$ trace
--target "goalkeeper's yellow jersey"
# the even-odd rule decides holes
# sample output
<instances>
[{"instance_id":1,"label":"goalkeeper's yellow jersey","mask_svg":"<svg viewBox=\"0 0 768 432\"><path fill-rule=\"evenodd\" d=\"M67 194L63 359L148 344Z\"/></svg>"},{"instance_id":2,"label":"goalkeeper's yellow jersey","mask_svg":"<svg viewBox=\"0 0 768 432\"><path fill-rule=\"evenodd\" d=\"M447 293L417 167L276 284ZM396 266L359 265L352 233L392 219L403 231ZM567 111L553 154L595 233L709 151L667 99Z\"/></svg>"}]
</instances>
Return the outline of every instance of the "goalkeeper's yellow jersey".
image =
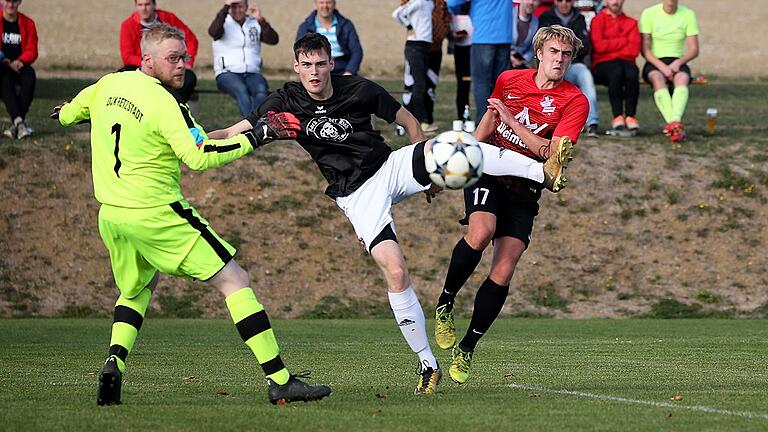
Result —
<instances>
[{"instance_id":1,"label":"goalkeeper's yellow jersey","mask_svg":"<svg viewBox=\"0 0 768 432\"><path fill-rule=\"evenodd\" d=\"M91 121L92 171L95 197L102 204L130 208L145 208L161 206L183 199L180 188L180 160L193 170L202 170L228 163L251 152L254 147L248 136L240 135L224 140L209 140L201 127L195 123L186 105L179 104L159 80L138 70L108 74L80 92L73 100L61 108L59 121L64 126Z\"/></svg>"}]
</instances>

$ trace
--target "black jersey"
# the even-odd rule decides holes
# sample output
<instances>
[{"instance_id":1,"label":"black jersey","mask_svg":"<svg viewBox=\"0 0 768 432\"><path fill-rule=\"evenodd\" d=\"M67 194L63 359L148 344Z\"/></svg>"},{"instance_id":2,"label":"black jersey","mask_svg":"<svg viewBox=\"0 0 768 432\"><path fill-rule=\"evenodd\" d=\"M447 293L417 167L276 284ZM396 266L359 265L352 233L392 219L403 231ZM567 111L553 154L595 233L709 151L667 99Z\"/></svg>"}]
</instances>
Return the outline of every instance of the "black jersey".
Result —
<instances>
[{"instance_id":1,"label":"black jersey","mask_svg":"<svg viewBox=\"0 0 768 432\"><path fill-rule=\"evenodd\" d=\"M21 54L21 39L20 28L18 20L12 22L3 18L3 28L1 49L6 58L12 61L17 59Z\"/></svg>"},{"instance_id":2,"label":"black jersey","mask_svg":"<svg viewBox=\"0 0 768 432\"><path fill-rule=\"evenodd\" d=\"M384 88L369 80L355 76L333 76L331 80L334 92L329 99L322 101L312 99L300 82L288 82L270 95L248 119L254 126L259 117L270 111L291 112L301 121L302 131L295 140L310 154L329 184L325 193L332 198L347 196L353 192L377 172L392 151L379 132L372 128L371 113L392 124L401 105Z\"/></svg>"}]
</instances>

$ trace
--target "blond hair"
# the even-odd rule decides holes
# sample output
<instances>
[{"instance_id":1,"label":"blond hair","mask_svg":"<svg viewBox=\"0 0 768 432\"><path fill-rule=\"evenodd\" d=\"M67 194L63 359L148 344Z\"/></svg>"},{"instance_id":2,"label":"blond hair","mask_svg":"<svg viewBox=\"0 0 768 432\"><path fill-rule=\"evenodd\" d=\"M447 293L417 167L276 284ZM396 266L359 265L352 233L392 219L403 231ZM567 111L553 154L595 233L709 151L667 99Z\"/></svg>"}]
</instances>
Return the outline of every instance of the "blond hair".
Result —
<instances>
[{"instance_id":1,"label":"blond hair","mask_svg":"<svg viewBox=\"0 0 768 432\"><path fill-rule=\"evenodd\" d=\"M151 26L144 30L142 36L140 44L142 54L149 53L151 49L156 47L166 40L169 39L175 39L184 42L186 37L182 31L175 27L165 23L160 23Z\"/></svg>"},{"instance_id":2,"label":"blond hair","mask_svg":"<svg viewBox=\"0 0 768 432\"><path fill-rule=\"evenodd\" d=\"M574 50L574 55L576 55L583 46L582 42L571 29L560 25L551 25L553 26L539 28L533 39L533 46L536 51L542 49L545 42L552 39L571 45Z\"/></svg>"}]
</instances>

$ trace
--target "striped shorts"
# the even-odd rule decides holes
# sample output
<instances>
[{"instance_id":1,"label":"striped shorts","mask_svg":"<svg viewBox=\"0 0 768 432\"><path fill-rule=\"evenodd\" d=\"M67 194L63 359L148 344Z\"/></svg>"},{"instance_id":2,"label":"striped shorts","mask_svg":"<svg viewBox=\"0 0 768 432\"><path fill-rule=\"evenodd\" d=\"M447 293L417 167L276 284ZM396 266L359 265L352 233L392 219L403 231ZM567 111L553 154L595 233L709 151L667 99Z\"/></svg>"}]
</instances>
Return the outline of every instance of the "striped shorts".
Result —
<instances>
[{"instance_id":1,"label":"striped shorts","mask_svg":"<svg viewBox=\"0 0 768 432\"><path fill-rule=\"evenodd\" d=\"M99 212L99 230L103 241L109 252L113 274L117 285L123 295L129 298L136 296L152 279L157 271L173 275L205 280L211 278L233 258L236 249L218 236L205 219L198 214L186 201L182 200L163 206L145 209L130 209L106 205L102 205Z\"/></svg>"}]
</instances>

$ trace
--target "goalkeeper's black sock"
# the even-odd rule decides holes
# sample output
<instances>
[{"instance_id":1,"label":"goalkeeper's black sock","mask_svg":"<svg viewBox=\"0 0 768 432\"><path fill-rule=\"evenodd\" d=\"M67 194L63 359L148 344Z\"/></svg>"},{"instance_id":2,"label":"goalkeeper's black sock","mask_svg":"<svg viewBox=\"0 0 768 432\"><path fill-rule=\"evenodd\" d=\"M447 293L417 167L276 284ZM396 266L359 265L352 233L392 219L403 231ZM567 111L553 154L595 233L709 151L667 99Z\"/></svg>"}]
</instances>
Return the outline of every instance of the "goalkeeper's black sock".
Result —
<instances>
[{"instance_id":1,"label":"goalkeeper's black sock","mask_svg":"<svg viewBox=\"0 0 768 432\"><path fill-rule=\"evenodd\" d=\"M453 303L457 294L464 284L474 271L481 259L483 251L473 249L466 241L463 236L453 249L452 255L445 281L443 290L439 298L437 306L449 305L449 309L452 309Z\"/></svg>"},{"instance_id":2,"label":"goalkeeper's black sock","mask_svg":"<svg viewBox=\"0 0 768 432\"><path fill-rule=\"evenodd\" d=\"M132 298L128 298L121 294L116 303L114 313L110 346L108 356L116 356L118 367L121 372L125 372L125 362L128 355L131 351L133 347L142 324L153 292L148 288L144 288L139 294Z\"/></svg>"},{"instance_id":3,"label":"goalkeeper's black sock","mask_svg":"<svg viewBox=\"0 0 768 432\"><path fill-rule=\"evenodd\" d=\"M279 348L265 310L256 298L252 288L245 287L227 296L225 300L231 316L240 335L244 342L253 352L265 375L277 384L282 385L288 382L290 376L279 354Z\"/></svg>"},{"instance_id":4,"label":"goalkeeper's black sock","mask_svg":"<svg viewBox=\"0 0 768 432\"><path fill-rule=\"evenodd\" d=\"M462 350L467 351L473 351L481 337L486 333L499 314L503 306L509 291L509 285L505 286L498 285L488 277L479 288L475 298L473 314L466 334L459 345Z\"/></svg>"}]
</instances>

